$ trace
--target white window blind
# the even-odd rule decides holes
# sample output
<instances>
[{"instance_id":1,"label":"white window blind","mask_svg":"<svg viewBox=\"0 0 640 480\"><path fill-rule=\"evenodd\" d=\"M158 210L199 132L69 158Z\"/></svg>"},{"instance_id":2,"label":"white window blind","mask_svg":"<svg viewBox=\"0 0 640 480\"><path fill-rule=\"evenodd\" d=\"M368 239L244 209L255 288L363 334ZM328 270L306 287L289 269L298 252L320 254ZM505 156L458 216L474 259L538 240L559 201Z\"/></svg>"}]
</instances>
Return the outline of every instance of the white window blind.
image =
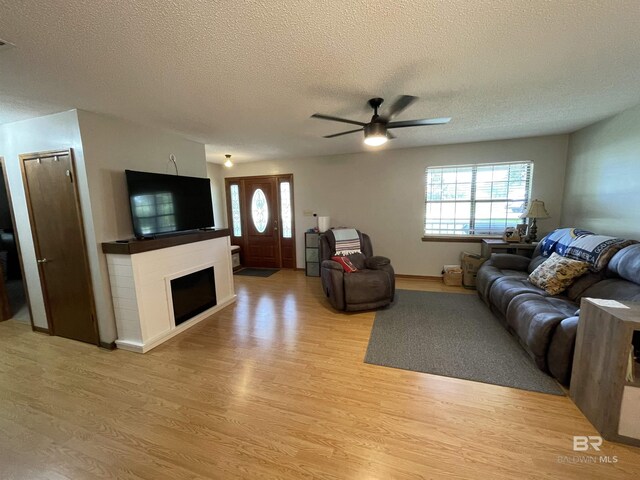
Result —
<instances>
[{"instance_id":1,"label":"white window blind","mask_svg":"<svg viewBox=\"0 0 640 480\"><path fill-rule=\"evenodd\" d=\"M520 216L529 202L533 167L533 162L514 162L510 163L485 164L441 167L427 167L425 173L425 218L424 231L425 235L472 235L481 236L502 234L506 227L522 223Z\"/></svg>"}]
</instances>

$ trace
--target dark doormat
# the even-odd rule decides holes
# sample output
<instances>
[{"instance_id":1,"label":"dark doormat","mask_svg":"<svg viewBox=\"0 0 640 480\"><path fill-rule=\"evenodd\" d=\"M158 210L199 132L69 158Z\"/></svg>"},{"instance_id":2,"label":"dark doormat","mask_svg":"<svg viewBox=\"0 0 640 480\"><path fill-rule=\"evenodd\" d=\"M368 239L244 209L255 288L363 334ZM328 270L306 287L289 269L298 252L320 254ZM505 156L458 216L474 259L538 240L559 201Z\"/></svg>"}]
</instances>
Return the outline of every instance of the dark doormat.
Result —
<instances>
[{"instance_id":1,"label":"dark doormat","mask_svg":"<svg viewBox=\"0 0 640 480\"><path fill-rule=\"evenodd\" d=\"M397 368L558 395L564 395L563 391L554 379L538 369L530 357L481 300L476 295L399 290L393 303L388 309L377 311L364 362L372 364Z\"/></svg>"},{"instance_id":2,"label":"dark doormat","mask_svg":"<svg viewBox=\"0 0 640 480\"><path fill-rule=\"evenodd\" d=\"M233 273L235 274L233 275L246 276L265 277L269 277L279 271L279 269L255 268L244 268Z\"/></svg>"}]
</instances>

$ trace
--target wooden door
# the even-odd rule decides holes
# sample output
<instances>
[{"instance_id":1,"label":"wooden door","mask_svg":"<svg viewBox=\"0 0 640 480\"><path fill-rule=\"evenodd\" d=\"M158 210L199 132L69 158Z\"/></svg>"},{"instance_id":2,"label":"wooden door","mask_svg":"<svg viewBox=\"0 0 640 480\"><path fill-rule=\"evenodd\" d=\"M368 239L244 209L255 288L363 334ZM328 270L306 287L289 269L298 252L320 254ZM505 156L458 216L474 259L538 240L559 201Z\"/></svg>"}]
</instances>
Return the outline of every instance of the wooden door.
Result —
<instances>
[{"instance_id":1,"label":"wooden door","mask_svg":"<svg viewBox=\"0 0 640 480\"><path fill-rule=\"evenodd\" d=\"M246 229L246 245L244 255L245 266L269 268L279 268L281 264L279 241L279 217L277 181L275 177L264 177L262 178L248 178L244 180L243 198L246 209L245 221Z\"/></svg>"},{"instance_id":2,"label":"wooden door","mask_svg":"<svg viewBox=\"0 0 640 480\"><path fill-rule=\"evenodd\" d=\"M6 228L11 224L12 216L11 204L10 204L6 187L4 169L4 159L0 156L0 174L3 178L0 181L0 214L2 222L1 228ZM8 268L3 267L2 262L0 262L0 321L5 321L12 318L12 313L5 282ZM4 264L8 266L9 262L9 251L4 241L0 239L0 253L4 258Z\"/></svg>"},{"instance_id":3,"label":"wooden door","mask_svg":"<svg viewBox=\"0 0 640 480\"><path fill-rule=\"evenodd\" d=\"M295 231L295 224L293 186L293 174L280 174L272 176L240 177L229 177L225 179L228 218L232 245L241 246L241 263L243 267L296 268ZM262 195L264 195L264 204L262 204ZM254 205L254 194L257 201ZM257 215L253 215L254 207ZM256 193L259 188L262 193Z\"/></svg>"},{"instance_id":4,"label":"wooden door","mask_svg":"<svg viewBox=\"0 0 640 480\"><path fill-rule=\"evenodd\" d=\"M30 218L49 327L51 334L98 345L99 340L95 318L93 297L81 214L71 150L58 152L47 152L20 156Z\"/></svg>"}]
</instances>

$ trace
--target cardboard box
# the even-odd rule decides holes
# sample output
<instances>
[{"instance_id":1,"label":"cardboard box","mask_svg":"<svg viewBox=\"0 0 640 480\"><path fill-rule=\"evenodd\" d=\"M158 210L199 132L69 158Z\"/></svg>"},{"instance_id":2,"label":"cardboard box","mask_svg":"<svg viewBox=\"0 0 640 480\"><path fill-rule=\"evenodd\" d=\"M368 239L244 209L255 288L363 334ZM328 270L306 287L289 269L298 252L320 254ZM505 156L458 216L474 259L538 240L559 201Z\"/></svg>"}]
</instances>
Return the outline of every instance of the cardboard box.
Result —
<instances>
[{"instance_id":1,"label":"cardboard box","mask_svg":"<svg viewBox=\"0 0 640 480\"><path fill-rule=\"evenodd\" d=\"M462 282L463 272L460 265L445 265L442 272L443 274L443 281L445 285L452 286L462 286Z\"/></svg>"},{"instance_id":2,"label":"cardboard box","mask_svg":"<svg viewBox=\"0 0 640 480\"><path fill-rule=\"evenodd\" d=\"M462 277L462 284L467 288L475 288L476 284L476 276L480 267L487 259L480 256L480 255L464 252L461 255Z\"/></svg>"}]
</instances>

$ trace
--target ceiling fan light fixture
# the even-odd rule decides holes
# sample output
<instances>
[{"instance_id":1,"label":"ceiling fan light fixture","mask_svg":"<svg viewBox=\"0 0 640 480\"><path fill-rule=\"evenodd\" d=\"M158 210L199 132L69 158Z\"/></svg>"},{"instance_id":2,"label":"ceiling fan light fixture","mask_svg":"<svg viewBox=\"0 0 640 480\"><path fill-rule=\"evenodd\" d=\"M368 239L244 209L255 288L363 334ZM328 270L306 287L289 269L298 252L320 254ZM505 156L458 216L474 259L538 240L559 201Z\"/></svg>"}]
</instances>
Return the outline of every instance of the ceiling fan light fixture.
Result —
<instances>
[{"instance_id":1,"label":"ceiling fan light fixture","mask_svg":"<svg viewBox=\"0 0 640 480\"><path fill-rule=\"evenodd\" d=\"M233 162L231 160L231 155L229 154L225 154L226 160L224 163L224 166L228 168L229 168L233 166Z\"/></svg>"},{"instance_id":2,"label":"ceiling fan light fixture","mask_svg":"<svg viewBox=\"0 0 640 480\"><path fill-rule=\"evenodd\" d=\"M380 146L384 144L388 141L388 137L385 125L381 123L374 122L369 124L364 127L365 136L364 143L369 146Z\"/></svg>"},{"instance_id":3,"label":"ceiling fan light fixture","mask_svg":"<svg viewBox=\"0 0 640 480\"><path fill-rule=\"evenodd\" d=\"M384 144L388 141L388 139L386 135L369 135L371 136L366 136L364 140L364 143L369 146L380 146Z\"/></svg>"}]
</instances>

